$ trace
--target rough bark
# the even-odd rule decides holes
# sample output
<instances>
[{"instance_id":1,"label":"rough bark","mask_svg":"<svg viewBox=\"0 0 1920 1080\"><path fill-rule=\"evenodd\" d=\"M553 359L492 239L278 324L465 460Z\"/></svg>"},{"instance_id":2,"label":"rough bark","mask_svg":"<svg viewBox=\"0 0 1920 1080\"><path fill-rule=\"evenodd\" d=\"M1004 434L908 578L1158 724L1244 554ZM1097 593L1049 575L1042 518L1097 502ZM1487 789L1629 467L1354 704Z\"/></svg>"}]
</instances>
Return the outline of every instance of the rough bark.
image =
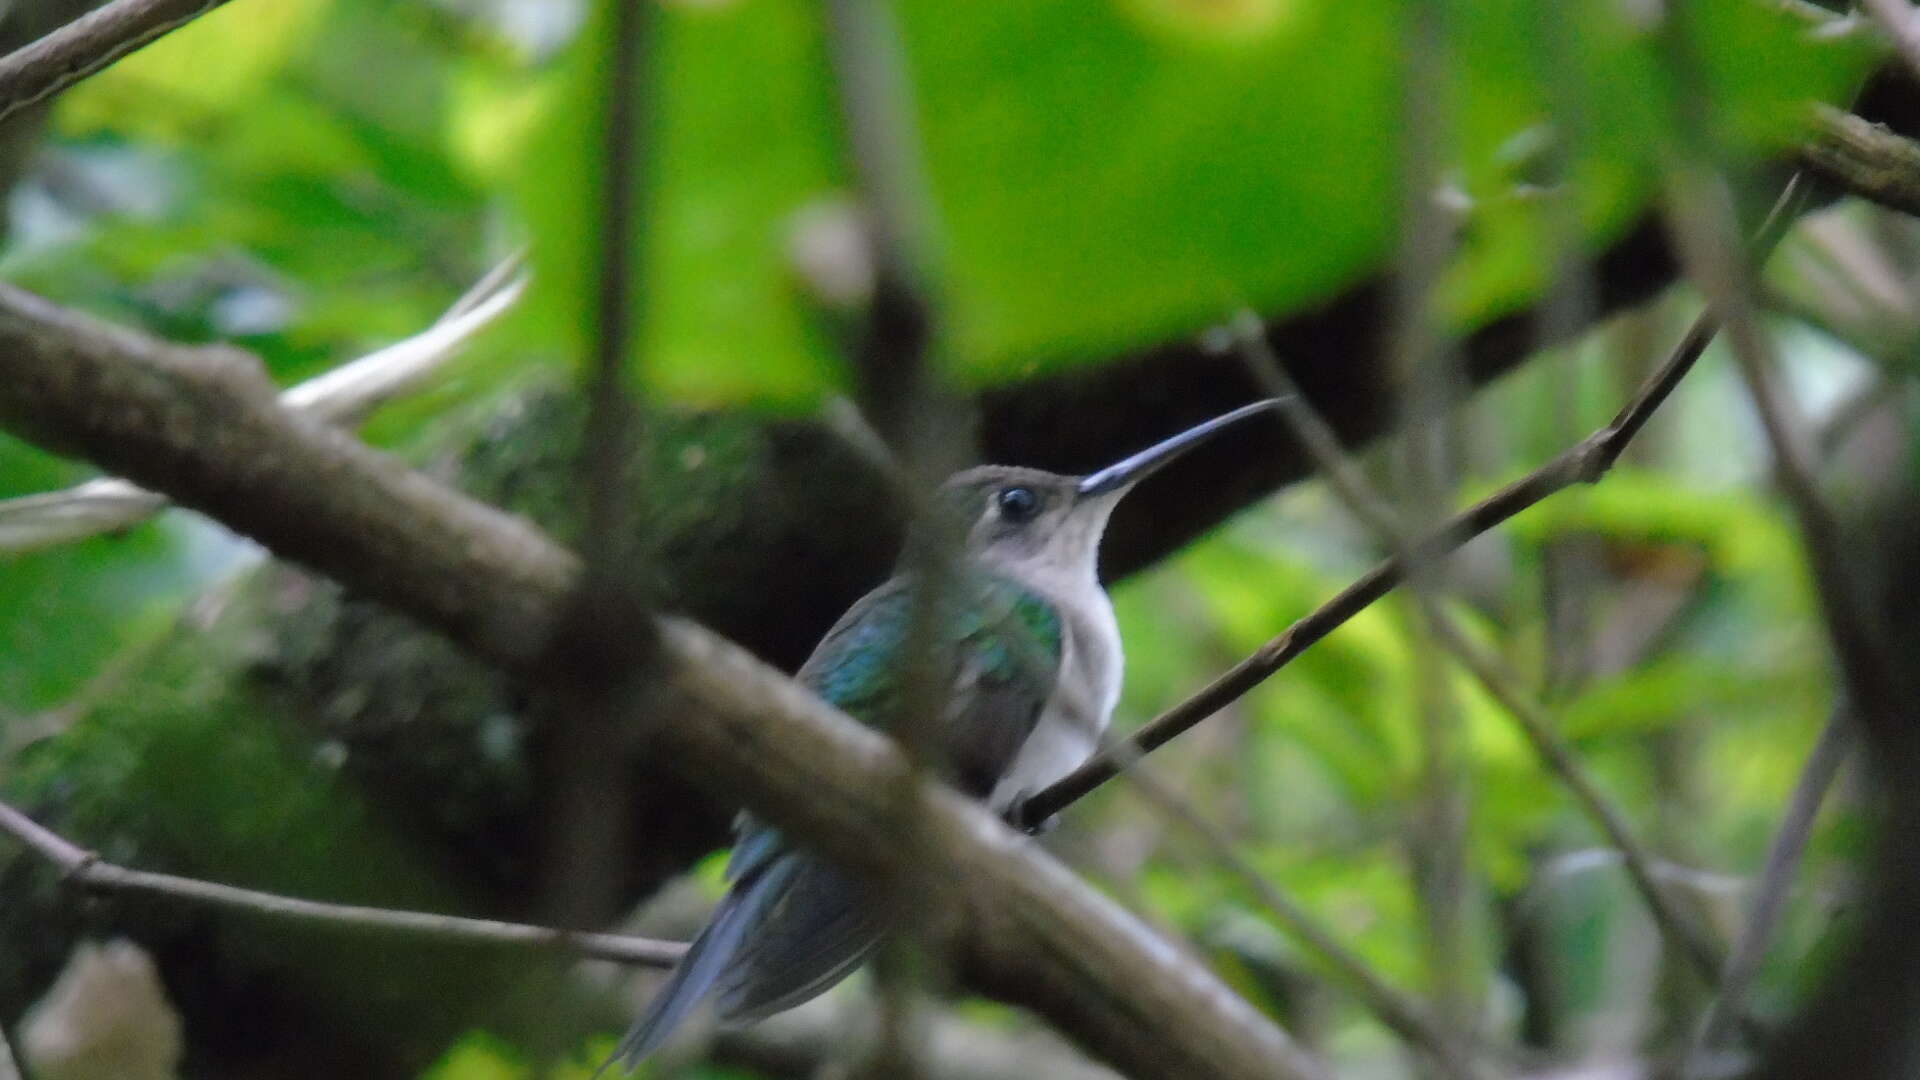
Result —
<instances>
[{"instance_id":1,"label":"rough bark","mask_svg":"<svg viewBox=\"0 0 1920 1080\"><path fill-rule=\"evenodd\" d=\"M969 799L914 778L898 749L714 633L683 618L653 621L657 647L637 685L645 690L624 723L629 744L604 749L653 751L711 793L738 792L756 814L849 868L881 879L937 882L923 900L933 921L954 920L975 985L1037 1011L1089 1050L1132 1076L1278 1080L1320 1077L1320 1067L1218 978L1160 941L1146 927ZM571 658L611 652L595 627L568 620L582 572L575 556L520 519L453 492L340 433L280 407L257 364L228 349L171 347L93 323L17 290L0 289L0 424L46 447L75 451L435 628L493 667L546 687L594 673ZM897 826L903 796L915 800L916 845L902 844Z\"/></svg>"}]
</instances>

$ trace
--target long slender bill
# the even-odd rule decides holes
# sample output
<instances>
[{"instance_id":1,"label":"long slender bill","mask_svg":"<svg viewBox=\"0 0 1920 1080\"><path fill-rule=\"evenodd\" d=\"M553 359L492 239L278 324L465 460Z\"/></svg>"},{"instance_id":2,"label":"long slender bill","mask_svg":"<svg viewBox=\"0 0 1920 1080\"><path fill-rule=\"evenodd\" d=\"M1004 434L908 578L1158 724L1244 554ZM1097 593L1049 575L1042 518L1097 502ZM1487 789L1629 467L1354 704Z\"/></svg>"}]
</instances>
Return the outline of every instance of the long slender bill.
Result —
<instances>
[{"instance_id":1,"label":"long slender bill","mask_svg":"<svg viewBox=\"0 0 1920 1080\"><path fill-rule=\"evenodd\" d=\"M1146 477L1221 431L1250 417L1274 410L1280 403L1280 399L1270 398L1251 403L1192 427L1085 477L1079 483L1078 491L1081 496L1099 495L1121 489Z\"/></svg>"}]
</instances>

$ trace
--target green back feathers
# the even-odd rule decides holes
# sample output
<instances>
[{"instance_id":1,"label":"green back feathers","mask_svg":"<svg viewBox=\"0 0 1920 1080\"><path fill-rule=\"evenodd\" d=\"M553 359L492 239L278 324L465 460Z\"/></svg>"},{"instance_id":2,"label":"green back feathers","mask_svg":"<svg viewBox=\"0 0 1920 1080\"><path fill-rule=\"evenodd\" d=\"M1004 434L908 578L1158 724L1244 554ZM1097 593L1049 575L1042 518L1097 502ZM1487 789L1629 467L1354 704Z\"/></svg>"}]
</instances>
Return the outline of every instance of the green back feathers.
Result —
<instances>
[{"instance_id":1,"label":"green back feathers","mask_svg":"<svg viewBox=\"0 0 1920 1080\"><path fill-rule=\"evenodd\" d=\"M1041 700L1050 692L1062 651L1062 624L1058 613L1046 599L1005 578L977 572L964 575L947 607L946 631L960 667L994 683L1030 683ZM916 592L912 579L900 579L873 593L854 607L827 636L799 674L800 679L826 700L871 726L886 727L897 704L910 622L913 617Z\"/></svg>"}]
</instances>

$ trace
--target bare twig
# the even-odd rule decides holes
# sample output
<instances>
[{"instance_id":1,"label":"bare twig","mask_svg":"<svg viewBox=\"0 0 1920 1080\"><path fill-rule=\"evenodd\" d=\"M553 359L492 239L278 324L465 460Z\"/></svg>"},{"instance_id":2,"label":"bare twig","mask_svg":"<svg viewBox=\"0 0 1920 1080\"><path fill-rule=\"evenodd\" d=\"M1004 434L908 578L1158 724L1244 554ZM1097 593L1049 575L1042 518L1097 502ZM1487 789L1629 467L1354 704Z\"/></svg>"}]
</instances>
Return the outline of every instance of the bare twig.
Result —
<instances>
[{"instance_id":1,"label":"bare twig","mask_svg":"<svg viewBox=\"0 0 1920 1080\"><path fill-rule=\"evenodd\" d=\"M921 318L926 318L931 237L917 129L912 117L912 99L891 5L834 0L826 5L841 113L867 215L882 292L889 276L904 295L922 307Z\"/></svg>"},{"instance_id":2,"label":"bare twig","mask_svg":"<svg viewBox=\"0 0 1920 1080\"><path fill-rule=\"evenodd\" d=\"M282 396L282 403L340 425L356 422L373 409L418 388L481 333L511 311L525 293L528 283L524 253L515 253L495 265L426 330L289 388Z\"/></svg>"},{"instance_id":3,"label":"bare twig","mask_svg":"<svg viewBox=\"0 0 1920 1080\"><path fill-rule=\"evenodd\" d=\"M1844 708L1835 709L1812 747L1771 844L1745 924L1727 961L1714 998L1697 1031L1686 1061L1685 1076L1702 1080L1711 1073L1711 1055L1728 1039L1735 1019L1744 1012L1744 998L1761 967L1785 909L1786 900L1825 795L1845 761L1853 743L1851 724Z\"/></svg>"},{"instance_id":4,"label":"bare twig","mask_svg":"<svg viewBox=\"0 0 1920 1080\"><path fill-rule=\"evenodd\" d=\"M1654 859L1635 837L1625 814L1611 801L1549 721L1543 709L1522 692L1494 658L1478 647L1429 595L1415 596L1435 637L1515 719L1533 749L1572 794L1622 857L1629 875L1663 934L1710 984L1719 977L1722 963L1718 945L1673 906L1653 873ZM1245 313L1236 321L1237 335L1255 373L1281 401L1281 413L1344 503L1385 542L1396 561L1417 575L1422 565L1418 550L1392 509L1372 490L1325 423L1311 409L1269 347L1258 320ZM1711 324L1704 315L1665 367L1651 378L1648 387L1660 387L1663 400L1693 361L1680 359L1697 353ZM1798 186L1790 183L1756 241L1761 251L1770 251ZM1652 411L1648 408L1611 450L1610 465Z\"/></svg>"},{"instance_id":5,"label":"bare twig","mask_svg":"<svg viewBox=\"0 0 1920 1080\"><path fill-rule=\"evenodd\" d=\"M1844 710L1856 712L1867 728L1888 731L1907 725L1895 667L1879 634L1837 518L1822 498L1814 476L1807 431L1774 387L1774 343L1763 328L1754 302L1753 269L1740 248L1731 188L1717 161L1705 152L1712 98L1702 89L1698 63L1683 25L1675 21L1664 35L1671 62L1684 89L1679 111L1688 139L1672 148L1666 211L1684 269L1726 324L1728 338L1773 455L1775 477L1797 519L1818 602L1844 682ZM1866 5L1891 33L1904 57L1920 74L1920 40L1915 37L1914 9L1904 0L1870 0ZM1751 975L1730 965L1727 976L1736 978L1731 999L1737 1001ZM1705 1030L1697 1050L1711 1052ZM1741 958L1745 966L1759 963L1755 956Z\"/></svg>"},{"instance_id":6,"label":"bare twig","mask_svg":"<svg viewBox=\"0 0 1920 1080\"><path fill-rule=\"evenodd\" d=\"M1336 976L1380 1022L1412 1048L1430 1057L1448 1076L1471 1077L1478 1075L1466 1054L1470 1048L1452 1035L1421 1002L1397 989L1324 926L1307 909L1239 854L1231 840L1176 791L1162 784L1143 769L1130 769L1125 776L1160 811L1179 822L1202 841L1213 859L1239 877L1295 941Z\"/></svg>"},{"instance_id":7,"label":"bare twig","mask_svg":"<svg viewBox=\"0 0 1920 1080\"><path fill-rule=\"evenodd\" d=\"M104 892L146 894L282 920L365 931L402 934L447 941L553 949L591 958L652 967L670 967L684 951L684 944L615 934L573 932L506 922L313 901L168 874L133 870L105 861L38 824L10 805L0 802L0 831L13 836L63 872L64 880L79 887Z\"/></svg>"},{"instance_id":8,"label":"bare twig","mask_svg":"<svg viewBox=\"0 0 1920 1080\"><path fill-rule=\"evenodd\" d=\"M1629 875L1663 935L1711 982L1721 966L1718 947L1672 904L1654 875L1654 856L1638 841L1626 816L1604 792L1537 703L1522 691L1493 657L1476 645L1430 594L1416 590L1415 598L1435 640L1461 663L1516 722L1532 748L1621 855ZM1340 498L1404 565L1419 567L1407 530L1338 444L1329 427L1311 409L1268 346L1257 320L1245 313L1237 321L1241 345L1256 376L1282 401L1281 412Z\"/></svg>"},{"instance_id":9,"label":"bare twig","mask_svg":"<svg viewBox=\"0 0 1920 1080\"><path fill-rule=\"evenodd\" d=\"M421 385L453 359L468 342L510 310L524 294L527 281L521 256L515 255L495 266L429 329L286 389L280 399L283 405L335 423L347 423ZM118 478L101 478L61 491L0 501L0 557L23 554L130 528L168 506L168 499Z\"/></svg>"},{"instance_id":10,"label":"bare twig","mask_svg":"<svg viewBox=\"0 0 1920 1080\"><path fill-rule=\"evenodd\" d=\"M850 147L867 229L863 235L875 272L871 299L852 349L860 407L845 426L855 432L865 425L878 439L863 440L878 453L884 475L903 476L915 488L930 489L961 463L962 453L947 414L953 403L940 400L936 379L927 367L935 324L927 272L929 231L918 154L918 137L910 116L911 96L891 4L866 0L834 0L823 6L840 111ZM916 764L938 764L937 717L945 713L948 659L938 641L938 610L957 563L959 538L946 522L928 513L934 505L918 493L904 500L914 527L903 563L921 581L908 619L904 702L894 733Z\"/></svg>"},{"instance_id":11,"label":"bare twig","mask_svg":"<svg viewBox=\"0 0 1920 1080\"><path fill-rule=\"evenodd\" d=\"M1867 725L1894 724L1901 711L1890 663L1874 633L1856 573L1849 565L1840 523L1819 492L1809 444L1811 436L1774 384L1774 346L1761 324L1754 303L1749 270L1740 248L1730 192L1724 176L1697 164L1676 172L1670 215L1684 267L1725 323L1728 339L1773 454L1775 478L1798 522L1827 630L1848 689L1849 705Z\"/></svg>"},{"instance_id":12,"label":"bare twig","mask_svg":"<svg viewBox=\"0 0 1920 1080\"><path fill-rule=\"evenodd\" d=\"M1658 881L1655 859L1636 838L1626 816L1604 792L1569 745L1557 734L1542 708L1520 692L1495 661L1469 639L1453 621L1443 615L1432 620L1436 638L1461 662L1519 725L1532 748L1574 796L1611 845L1621 855L1624 866L1664 937L1686 957L1706 981L1712 982L1721 969L1721 951L1717 943L1675 907Z\"/></svg>"},{"instance_id":13,"label":"bare twig","mask_svg":"<svg viewBox=\"0 0 1920 1080\"><path fill-rule=\"evenodd\" d=\"M116 0L0 59L0 120L50 97L176 29L223 5L228 0Z\"/></svg>"},{"instance_id":14,"label":"bare twig","mask_svg":"<svg viewBox=\"0 0 1920 1080\"><path fill-rule=\"evenodd\" d=\"M612 23L605 34L608 55L599 58L605 71L598 136L600 201L594 223L598 239L592 350L583 392L587 400L582 477L587 493L587 520L581 542L585 571L583 593L628 581L634 576L624 564L633 542L626 532L633 525L632 443L639 420L629 381L636 360L630 356L637 303L644 302L645 290L636 283L635 233L644 228L645 198L637 188L643 178L646 128L640 102L653 4L618 2L602 5Z\"/></svg>"},{"instance_id":15,"label":"bare twig","mask_svg":"<svg viewBox=\"0 0 1920 1080\"><path fill-rule=\"evenodd\" d=\"M1899 713L1885 654L1876 641L1858 591L1857 578L1849 567L1840 524L1818 491L1801 426L1789 414L1791 408L1775 387L1768 345L1756 325L1736 337L1735 354L1774 456L1774 474L1798 521L1830 637L1856 707L1871 722L1883 722Z\"/></svg>"},{"instance_id":16,"label":"bare twig","mask_svg":"<svg viewBox=\"0 0 1920 1080\"><path fill-rule=\"evenodd\" d=\"M567 677L553 680L544 704L551 746L545 763L556 802L545 823L544 916L566 925L589 925L615 909L620 870L631 852L630 772L620 753L634 719L652 714L645 701L655 649L642 492L635 476L641 416L635 388L642 363L633 355L637 310L647 297L636 252L648 225L645 162L650 124L643 100L655 4L617 1L596 5L609 24L587 41L594 49L595 199L578 209L594 224L595 292L581 390L586 409L577 477L584 497L580 576L554 640L567 644L550 659Z\"/></svg>"},{"instance_id":17,"label":"bare twig","mask_svg":"<svg viewBox=\"0 0 1920 1080\"><path fill-rule=\"evenodd\" d=\"M1704 869L1665 858L1656 858L1652 867L1655 877L1668 887L1683 890L1695 896L1703 903L1716 903L1746 890L1747 881L1739 876ZM1541 863L1535 876L1536 883L1564 879L1602 869L1622 866L1625 862L1618 850L1605 847L1587 847L1558 852Z\"/></svg>"},{"instance_id":18,"label":"bare twig","mask_svg":"<svg viewBox=\"0 0 1920 1080\"><path fill-rule=\"evenodd\" d=\"M905 474L928 489L961 463L966 450L961 402L943 393L930 363L937 325L931 274L931 222L904 51L891 0L830 0L823 7L841 115L867 226L874 285L852 352L860 401ZM903 570L918 579L907 620L900 709L890 725L914 769L897 787L899 843L908 854L905 875L885 880L885 902L893 906L894 924L905 928L880 953L875 969L881 999L879 1040L863 1076L913 1076L922 1073L927 1041L914 1016L922 987L947 982L945 927L912 918L922 893L939 888L937 852L926 844L927 821L918 792L927 771L945 769L941 719L952 711L956 657L944 634L947 611L959 569L961 534L925 497L908 500L910 530Z\"/></svg>"},{"instance_id":19,"label":"bare twig","mask_svg":"<svg viewBox=\"0 0 1920 1080\"><path fill-rule=\"evenodd\" d=\"M1073 773L1030 799L1026 812L1038 820L1058 812L1117 775L1127 762L1156 749L1242 696L1404 580L1407 562L1392 556L1192 696L1141 727L1123 743L1103 751ZM1409 545L1414 565L1442 556L1550 496L1577 484L1591 484L1602 478L1695 363L1719 327L1712 315L1702 314L1661 367L1645 380L1632 399L1607 425L1533 471L1463 511ZM1769 250L1791 222L1799 185L1792 183L1754 240L1756 250Z\"/></svg>"}]
</instances>

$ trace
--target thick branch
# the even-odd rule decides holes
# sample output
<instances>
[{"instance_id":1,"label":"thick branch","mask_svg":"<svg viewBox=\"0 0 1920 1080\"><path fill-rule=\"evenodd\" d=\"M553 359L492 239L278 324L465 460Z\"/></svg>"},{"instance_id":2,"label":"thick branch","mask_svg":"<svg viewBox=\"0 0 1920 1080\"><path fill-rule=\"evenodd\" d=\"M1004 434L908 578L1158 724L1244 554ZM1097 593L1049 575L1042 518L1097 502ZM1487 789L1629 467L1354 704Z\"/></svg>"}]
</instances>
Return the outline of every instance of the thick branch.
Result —
<instances>
[{"instance_id":1,"label":"thick branch","mask_svg":"<svg viewBox=\"0 0 1920 1080\"><path fill-rule=\"evenodd\" d=\"M538 659L566 646L548 640L580 571L575 558L526 523L453 493L336 432L283 409L253 359L231 350L178 348L97 324L16 289L0 287L0 424L48 448L82 454L436 627L500 667L539 678ZM924 844L946 886L939 899L965 911L963 971L984 991L1037 1010L1092 1051L1133 1076L1291 1078L1319 1076L1319 1068L1278 1029L1209 973L1165 946L1145 926L976 805L945 789L928 789L921 824ZM752 809L856 870L893 872L896 780L907 765L889 741L845 717L742 650L692 623L671 618L660 623L666 713L652 729L650 750L714 789L745 797Z\"/></svg>"},{"instance_id":2,"label":"thick branch","mask_svg":"<svg viewBox=\"0 0 1920 1080\"><path fill-rule=\"evenodd\" d=\"M556 615L552 599L572 583L575 560L527 523L460 496L313 419L289 412L275 401L275 388L251 355L219 348L181 348L97 323L17 289L0 285L0 423L54 451L77 453L261 540L277 552L355 584L363 593L426 622L482 655L523 671L538 659Z\"/></svg>"},{"instance_id":3,"label":"thick branch","mask_svg":"<svg viewBox=\"0 0 1920 1080\"><path fill-rule=\"evenodd\" d=\"M281 404L331 422L349 425L379 405L414 389L444 367L472 338L509 311L524 292L528 281L517 255L499 264L432 326L411 337L316 376L281 392ZM64 491L0 500L0 557L34 551L131 528L167 507L166 499L117 478L98 478Z\"/></svg>"}]
</instances>

